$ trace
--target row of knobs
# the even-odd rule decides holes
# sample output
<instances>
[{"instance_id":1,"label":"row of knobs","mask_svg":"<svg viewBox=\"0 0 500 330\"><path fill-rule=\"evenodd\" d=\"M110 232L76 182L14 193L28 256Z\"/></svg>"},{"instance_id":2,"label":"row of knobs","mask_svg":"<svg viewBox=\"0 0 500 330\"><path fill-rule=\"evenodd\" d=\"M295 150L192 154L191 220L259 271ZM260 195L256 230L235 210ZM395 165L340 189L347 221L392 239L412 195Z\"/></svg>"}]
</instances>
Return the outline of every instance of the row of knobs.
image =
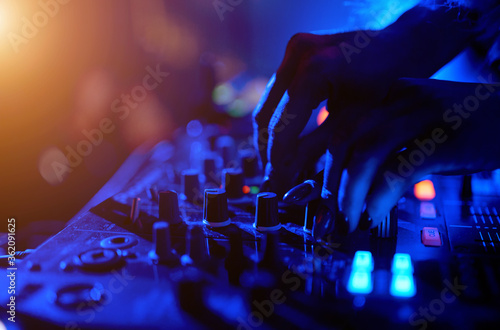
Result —
<instances>
[{"instance_id":1,"label":"row of knobs","mask_svg":"<svg viewBox=\"0 0 500 330\"><path fill-rule=\"evenodd\" d=\"M235 200L240 199L244 196L243 188L245 184L245 177L244 173L241 169L227 168L222 171L222 186L226 192L227 198ZM181 174L182 192L182 197L188 201L195 202L200 198L200 175L198 171L194 169L183 170ZM216 172L210 171L211 174L205 175L207 179L206 184L212 184L215 186L219 186L215 182L215 178L212 174Z\"/></svg>"},{"instance_id":2,"label":"row of knobs","mask_svg":"<svg viewBox=\"0 0 500 330\"><path fill-rule=\"evenodd\" d=\"M158 193L159 211L159 221L153 224L153 234L154 248L150 253L150 258L159 263L174 263L176 260L172 253L169 226L174 226L182 222L179 210L178 199L178 194L174 191L162 191ZM203 220L204 224L211 227L221 227L228 226L231 222L228 212L227 192L222 190L214 189L207 189L204 193ZM263 232L279 230L280 226L278 219L278 202L276 194L268 192L257 194L255 220L253 226L258 230ZM201 228L195 227L195 231Z\"/></svg>"}]
</instances>

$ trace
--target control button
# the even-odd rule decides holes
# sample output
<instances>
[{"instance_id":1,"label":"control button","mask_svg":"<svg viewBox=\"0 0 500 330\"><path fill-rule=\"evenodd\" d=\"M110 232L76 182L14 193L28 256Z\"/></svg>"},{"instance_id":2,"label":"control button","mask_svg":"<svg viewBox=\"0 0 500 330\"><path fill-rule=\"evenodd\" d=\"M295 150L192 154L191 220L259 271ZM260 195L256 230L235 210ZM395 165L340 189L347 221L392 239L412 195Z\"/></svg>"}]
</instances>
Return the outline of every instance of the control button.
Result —
<instances>
[{"instance_id":1,"label":"control button","mask_svg":"<svg viewBox=\"0 0 500 330\"><path fill-rule=\"evenodd\" d=\"M392 273L408 273L413 274L413 268L410 255L405 253L397 253L395 254L394 255L392 265L392 270L391 268Z\"/></svg>"},{"instance_id":2,"label":"control button","mask_svg":"<svg viewBox=\"0 0 500 330\"><path fill-rule=\"evenodd\" d=\"M420 207L420 217L424 219L436 219L436 209L434 203L430 202L421 202Z\"/></svg>"},{"instance_id":3,"label":"control button","mask_svg":"<svg viewBox=\"0 0 500 330\"><path fill-rule=\"evenodd\" d=\"M236 156L236 148L234 139L228 135L219 137L216 141L216 146L222 159L223 163L223 167L233 167L238 165L235 160Z\"/></svg>"},{"instance_id":4,"label":"control button","mask_svg":"<svg viewBox=\"0 0 500 330\"><path fill-rule=\"evenodd\" d=\"M226 190L227 198L232 199L238 199L244 196L243 190L244 182L244 178L243 173L241 169L225 168L222 173L222 187Z\"/></svg>"},{"instance_id":5,"label":"control button","mask_svg":"<svg viewBox=\"0 0 500 330\"><path fill-rule=\"evenodd\" d=\"M408 298L414 296L416 293L416 287L413 275L414 271L410 255L405 253L396 253L393 258L391 271L392 273L392 277L390 290L390 294L395 297Z\"/></svg>"},{"instance_id":6,"label":"control button","mask_svg":"<svg viewBox=\"0 0 500 330\"><path fill-rule=\"evenodd\" d=\"M199 200L200 195L199 176L199 172L195 169L189 169L181 171L181 178L183 190L183 199L184 199L190 202L195 202Z\"/></svg>"},{"instance_id":7,"label":"control button","mask_svg":"<svg viewBox=\"0 0 500 330\"><path fill-rule=\"evenodd\" d=\"M442 245L440 234L438 229L433 227L424 227L422 230L422 237L421 235L422 243L426 246L433 246L438 247Z\"/></svg>"},{"instance_id":8,"label":"control button","mask_svg":"<svg viewBox=\"0 0 500 330\"><path fill-rule=\"evenodd\" d=\"M424 180L414 185L414 194L416 198L422 201L428 201L434 199L436 195L434 186L432 181L430 180Z\"/></svg>"},{"instance_id":9,"label":"control button","mask_svg":"<svg viewBox=\"0 0 500 330\"><path fill-rule=\"evenodd\" d=\"M258 172L258 168L259 168L257 155L255 151L253 150L246 150L242 152L241 153L241 164L244 175L247 178L251 178L255 177L259 174Z\"/></svg>"},{"instance_id":10,"label":"control button","mask_svg":"<svg viewBox=\"0 0 500 330\"><path fill-rule=\"evenodd\" d=\"M204 212L203 223L210 226L215 227L221 227L229 225L231 221L228 216L228 210L226 192L214 189L206 189L204 196Z\"/></svg>"},{"instance_id":11,"label":"control button","mask_svg":"<svg viewBox=\"0 0 500 330\"><path fill-rule=\"evenodd\" d=\"M359 270L359 271L363 270L365 271L372 272L374 268L374 263L373 258L371 252L367 251L356 251L354 257L352 266L354 270Z\"/></svg>"},{"instance_id":12,"label":"control button","mask_svg":"<svg viewBox=\"0 0 500 330\"><path fill-rule=\"evenodd\" d=\"M396 238L398 230L398 212L397 205L391 209L389 214L385 218L379 225L371 230L372 235L374 235L379 238Z\"/></svg>"},{"instance_id":13,"label":"control button","mask_svg":"<svg viewBox=\"0 0 500 330\"><path fill-rule=\"evenodd\" d=\"M257 230L262 231L271 231L278 230L280 226L278 219L278 205L277 194L270 192L266 192L257 194L256 204L256 208L255 221L253 225Z\"/></svg>"},{"instance_id":14,"label":"control button","mask_svg":"<svg viewBox=\"0 0 500 330\"><path fill-rule=\"evenodd\" d=\"M372 292L373 288L372 276L371 272L363 270L356 270L353 268L350 275L348 282L347 289L351 294L368 294Z\"/></svg>"},{"instance_id":15,"label":"control button","mask_svg":"<svg viewBox=\"0 0 500 330\"><path fill-rule=\"evenodd\" d=\"M211 186L218 187L219 185L220 179L217 174L217 169L216 165L215 160L214 158L205 158L204 161L204 167L205 185L207 186Z\"/></svg>"},{"instance_id":16,"label":"control button","mask_svg":"<svg viewBox=\"0 0 500 330\"><path fill-rule=\"evenodd\" d=\"M406 298L413 297L416 293L416 288L413 276L413 274L403 273L401 274L393 274L391 284L390 290L390 294L395 297L399 297Z\"/></svg>"},{"instance_id":17,"label":"control button","mask_svg":"<svg viewBox=\"0 0 500 330\"><path fill-rule=\"evenodd\" d=\"M74 258L74 261L76 265L87 270L94 271L108 271L112 269L115 269L123 265L122 258L120 250L99 248L95 248L84 252Z\"/></svg>"},{"instance_id":18,"label":"control button","mask_svg":"<svg viewBox=\"0 0 500 330\"><path fill-rule=\"evenodd\" d=\"M149 252L149 256L152 261L156 263L169 263L175 261L176 259L172 252L171 246L171 242L169 224L163 221L160 221L153 224L153 239L154 249Z\"/></svg>"},{"instance_id":19,"label":"control button","mask_svg":"<svg viewBox=\"0 0 500 330\"><path fill-rule=\"evenodd\" d=\"M174 191L168 190L159 192L159 220L164 221L170 224L177 224L182 221L179 210L177 193Z\"/></svg>"},{"instance_id":20,"label":"control button","mask_svg":"<svg viewBox=\"0 0 500 330\"><path fill-rule=\"evenodd\" d=\"M134 198L132 202L131 210L130 215L130 219L133 224L137 223L139 217L140 211L140 198Z\"/></svg>"}]
</instances>

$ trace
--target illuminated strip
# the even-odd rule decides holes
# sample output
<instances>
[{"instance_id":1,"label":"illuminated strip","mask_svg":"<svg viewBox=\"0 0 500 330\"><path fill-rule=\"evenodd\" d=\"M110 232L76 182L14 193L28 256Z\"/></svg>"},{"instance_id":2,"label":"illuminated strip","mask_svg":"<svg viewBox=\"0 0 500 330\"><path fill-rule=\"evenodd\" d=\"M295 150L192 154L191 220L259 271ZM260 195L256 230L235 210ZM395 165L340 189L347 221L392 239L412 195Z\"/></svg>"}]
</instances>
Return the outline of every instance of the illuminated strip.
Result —
<instances>
[{"instance_id":1,"label":"illuminated strip","mask_svg":"<svg viewBox=\"0 0 500 330\"><path fill-rule=\"evenodd\" d=\"M479 230L479 233L483 244L483 246L486 252L487 252L487 248L482 234Z\"/></svg>"},{"instance_id":2,"label":"illuminated strip","mask_svg":"<svg viewBox=\"0 0 500 330\"><path fill-rule=\"evenodd\" d=\"M490 239L490 243L496 253L496 248L495 247L492 239L489 232L487 232L488 235Z\"/></svg>"}]
</instances>

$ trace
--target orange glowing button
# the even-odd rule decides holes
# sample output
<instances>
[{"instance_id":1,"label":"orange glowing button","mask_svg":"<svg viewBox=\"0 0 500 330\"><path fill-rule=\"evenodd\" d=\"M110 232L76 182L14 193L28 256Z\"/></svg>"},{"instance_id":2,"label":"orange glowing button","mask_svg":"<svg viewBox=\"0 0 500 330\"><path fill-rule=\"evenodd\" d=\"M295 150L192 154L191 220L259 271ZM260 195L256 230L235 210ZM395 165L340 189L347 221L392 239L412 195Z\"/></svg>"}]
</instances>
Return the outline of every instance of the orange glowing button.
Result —
<instances>
[{"instance_id":1,"label":"orange glowing button","mask_svg":"<svg viewBox=\"0 0 500 330\"><path fill-rule=\"evenodd\" d=\"M248 194L250 191L251 190L250 187L245 185L246 186L243 186L242 190L244 194Z\"/></svg>"},{"instance_id":2,"label":"orange glowing button","mask_svg":"<svg viewBox=\"0 0 500 330\"><path fill-rule=\"evenodd\" d=\"M431 180L425 180L415 184L414 189L414 194L417 199L424 201L428 201L434 199L436 195L433 183Z\"/></svg>"},{"instance_id":3,"label":"orange glowing button","mask_svg":"<svg viewBox=\"0 0 500 330\"><path fill-rule=\"evenodd\" d=\"M327 107L322 107L318 114L318 115L316 119L318 126L322 124L326 119L328 117L329 113L326 108Z\"/></svg>"}]
</instances>

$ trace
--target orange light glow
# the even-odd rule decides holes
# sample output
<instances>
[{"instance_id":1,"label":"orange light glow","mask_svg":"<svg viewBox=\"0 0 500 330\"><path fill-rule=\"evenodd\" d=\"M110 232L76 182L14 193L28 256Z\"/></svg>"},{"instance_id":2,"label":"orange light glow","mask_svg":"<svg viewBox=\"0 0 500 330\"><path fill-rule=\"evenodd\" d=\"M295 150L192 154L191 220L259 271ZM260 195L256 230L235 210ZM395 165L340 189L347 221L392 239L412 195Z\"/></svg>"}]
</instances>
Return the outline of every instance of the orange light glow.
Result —
<instances>
[{"instance_id":1,"label":"orange light glow","mask_svg":"<svg viewBox=\"0 0 500 330\"><path fill-rule=\"evenodd\" d=\"M425 180L415 184L414 189L414 194L417 199L424 201L428 201L434 199L436 195L433 183L431 180Z\"/></svg>"},{"instance_id":2,"label":"orange light glow","mask_svg":"<svg viewBox=\"0 0 500 330\"><path fill-rule=\"evenodd\" d=\"M244 194L248 194L250 191L251 190L250 187L245 185L246 186L243 186L242 190Z\"/></svg>"},{"instance_id":3,"label":"orange light glow","mask_svg":"<svg viewBox=\"0 0 500 330\"><path fill-rule=\"evenodd\" d=\"M319 112L316 120L318 125L318 126L322 124L325 121L329 114L325 105Z\"/></svg>"}]
</instances>

